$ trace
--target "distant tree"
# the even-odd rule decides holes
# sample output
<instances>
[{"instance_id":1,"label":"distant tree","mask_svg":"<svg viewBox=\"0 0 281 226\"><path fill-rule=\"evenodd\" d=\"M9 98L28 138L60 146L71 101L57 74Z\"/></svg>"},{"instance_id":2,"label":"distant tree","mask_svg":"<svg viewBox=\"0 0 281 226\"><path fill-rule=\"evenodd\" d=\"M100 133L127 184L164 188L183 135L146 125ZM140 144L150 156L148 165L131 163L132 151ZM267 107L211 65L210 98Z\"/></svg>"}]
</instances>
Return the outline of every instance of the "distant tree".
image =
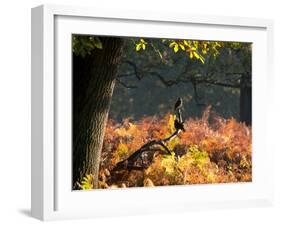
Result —
<instances>
[{"instance_id":1,"label":"distant tree","mask_svg":"<svg viewBox=\"0 0 281 226\"><path fill-rule=\"evenodd\" d=\"M133 39L134 44L137 52L143 52L139 57L138 63L131 60L127 60L123 61L123 65L127 65L128 73L118 75L118 81L124 86L128 88L134 88L134 85L129 85L122 82L122 78L134 75L140 80L148 76L155 76L167 87L183 83L191 83L194 91L194 99L198 106L203 105L200 100L200 96L198 92L198 87L203 85L208 86L218 86L238 90L240 94L240 121L245 123L251 126L252 104L251 106L252 95L251 82L252 84L251 63L251 53L252 47L251 43L226 42L212 41L172 40L164 40L160 41L155 39ZM173 68L177 67L181 67L181 72L170 78L170 72L169 67ZM129 59L133 57L129 55L124 59ZM180 56L176 59L173 53ZM155 53L153 59L151 56L153 51ZM174 62L178 60L180 62ZM158 61L156 60L158 56Z\"/></svg>"}]
</instances>

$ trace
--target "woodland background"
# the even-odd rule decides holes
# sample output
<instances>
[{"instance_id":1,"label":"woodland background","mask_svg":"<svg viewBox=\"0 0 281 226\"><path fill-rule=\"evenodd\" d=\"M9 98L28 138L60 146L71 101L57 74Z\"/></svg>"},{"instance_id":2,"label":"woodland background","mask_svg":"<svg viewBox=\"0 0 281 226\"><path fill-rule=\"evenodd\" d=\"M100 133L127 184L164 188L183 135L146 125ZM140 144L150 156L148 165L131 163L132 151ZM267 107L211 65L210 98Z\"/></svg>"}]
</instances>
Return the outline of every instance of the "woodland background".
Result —
<instances>
[{"instance_id":1,"label":"woodland background","mask_svg":"<svg viewBox=\"0 0 281 226\"><path fill-rule=\"evenodd\" d=\"M193 58L186 56L185 52L179 47L177 52L173 52L173 48L167 48L161 39L143 39L147 42L145 50L140 49L137 53L134 46L141 42L139 38L125 38L125 43L124 52L118 73L119 77L115 87L110 109L109 118L119 121L126 117L130 117L134 120L138 120L145 115L164 115L168 112L172 111L174 104L178 97L182 97L184 109L183 114L184 118L201 116L202 112L208 105L212 105L212 110L225 118L233 117L240 121L240 111L244 111L248 116L244 117L241 121L247 120L247 124L251 124L251 43L225 43L225 46L219 46L220 42L215 43L211 46L206 55L202 54L200 56L204 57L204 64L194 56ZM241 79L248 71L249 75L245 75L247 80L242 84ZM248 88L248 93L242 91ZM240 106L240 105L244 101L248 102ZM241 90L242 94L240 98Z\"/></svg>"}]
</instances>

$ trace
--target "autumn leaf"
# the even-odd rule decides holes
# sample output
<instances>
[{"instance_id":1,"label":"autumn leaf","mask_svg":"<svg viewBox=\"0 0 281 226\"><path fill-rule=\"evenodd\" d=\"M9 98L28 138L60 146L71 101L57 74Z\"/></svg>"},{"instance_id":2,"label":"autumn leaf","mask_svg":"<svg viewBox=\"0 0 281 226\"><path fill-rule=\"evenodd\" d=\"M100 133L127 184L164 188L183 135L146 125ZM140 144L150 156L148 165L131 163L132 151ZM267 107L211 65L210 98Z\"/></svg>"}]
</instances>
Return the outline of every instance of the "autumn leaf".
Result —
<instances>
[{"instance_id":1,"label":"autumn leaf","mask_svg":"<svg viewBox=\"0 0 281 226\"><path fill-rule=\"evenodd\" d=\"M136 51L138 51L142 48L142 44L136 44Z\"/></svg>"}]
</instances>

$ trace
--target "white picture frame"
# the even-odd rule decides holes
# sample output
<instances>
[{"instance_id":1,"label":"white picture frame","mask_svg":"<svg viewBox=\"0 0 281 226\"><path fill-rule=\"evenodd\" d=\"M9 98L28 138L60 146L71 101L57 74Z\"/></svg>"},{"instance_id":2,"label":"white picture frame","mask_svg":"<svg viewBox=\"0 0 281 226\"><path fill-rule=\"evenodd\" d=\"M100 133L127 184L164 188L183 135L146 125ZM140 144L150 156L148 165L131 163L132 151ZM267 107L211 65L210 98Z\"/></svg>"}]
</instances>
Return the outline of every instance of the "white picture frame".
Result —
<instances>
[{"instance_id":1,"label":"white picture frame","mask_svg":"<svg viewBox=\"0 0 281 226\"><path fill-rule=\"evenodd\" d=\"M269 20L248 18L187 15L180 14L144 12L118 11L111 9L105 10L79 7L48 5L44 5L32 9L32 187L32 194L31 209L32 216L42 220L49 220L137 214L191 210L217 208L247 207L271 205L273 201L273 178L269 177L273 161L273 151L269 146L266 139L260 139L266 137L267 119L270 115L265 106L269 105L266 100L272 93L273 79L272 67L273 47L273 22ZM71 47L69 38L72 33L146 37L165 37L220 40L227 41L250 41L254 43L253 55L253 182L244 184L225 184L159 187L146 189L129 189L86 191L72 191L69 178L71 178L71 148L69 140L71 112L68 111L70 106L71 76ZM193 31L186 37L185 28Z\"/></svg>"}]
</instances>

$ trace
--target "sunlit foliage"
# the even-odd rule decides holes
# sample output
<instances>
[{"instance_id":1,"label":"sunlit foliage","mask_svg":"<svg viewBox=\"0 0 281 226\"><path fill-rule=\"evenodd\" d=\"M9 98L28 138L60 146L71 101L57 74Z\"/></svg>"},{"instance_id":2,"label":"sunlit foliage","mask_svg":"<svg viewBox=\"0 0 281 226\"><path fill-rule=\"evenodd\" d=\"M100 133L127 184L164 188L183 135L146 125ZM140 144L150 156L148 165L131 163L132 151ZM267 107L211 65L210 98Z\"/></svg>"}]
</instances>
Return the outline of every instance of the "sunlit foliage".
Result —
<instances>
[{"instance_id":1,"label":"sunlit foliage","mask_svg":"<svg viewBox=\"0 0 281 226\"><path fill-rule=\"evenodd\" d=\"M94 183L93 182L94 178L92 174L88 174L84 176L81 182L82 183L78 183L78 187L82 190L92 190L94 186Z\"/></svg>"},{"instance_id":2,"label":"sunlit foliage","mask_svg":"<svg viewBox=\"0 0 281 226\"><path fill-rule=\"evenodd\" d=\"M153 139L160 139L169 136L173 130L172 121L174 117L171 113L161 118L155 117L144 117L141 121L134 122L128 118L119 123L109 120L106 129L102 154L102 159L100 171L100 188L106 188L151 186L195 184L214 183L247 182L252 180L252 161L251 128L242 123L237 122L234 118L226 119L220 117L207 108L201 118L191 118L185 121L185 128L186 132L181 133L178 138L174 139L171 143L167 143L168 148L172 151L172 155L157 155L150 166L142 171L134 171L128 172L125 170L114 176L111 172L116 163L128 157L144 144ZM88 187L87 182L91 180L86 178L82 184L82 190Z\"/></svg>"},{"instance_id":3,"label":"sunlit foliage","mask_svg":"<svg viewBox=\"0 0 281 226\"><path fill-rule=\"evenodd\" d=\"M145 40L141 38L139 41L139 42L136 43L136 51L140 51L141 49L144 50L146 49L146 45L149 44L145 41L143 41Z\"/></svg>"},{"instance_id":4,"label":"sunlit foliage","mask_svg":"<svg viewBox=\"0 0 281 226\"><path fill-rule=\"evenodd\" d=\"M137 39L132 39L135 44L135 50L138 52L143 51L147 49L147 47L153 48L155 52L157 52L162 59L162 54L160 50L156 47L157 43L161 42L165 45L162 46L173 49L174 53L181 51L185 52L187 57L191 59L195 59L201 61L204 65L205 61L205 55L209 53L211 56L216 57L219 53L219 49L227 43L214 41L184 40L186 39L163 39L147 40L143 38ZM82 35L73 35L72 40L72 48L75 55L79 55L83 57L90 55L94 49L102 49L103 45L98 36L94 36ZM232 43L233 48L242 48L238 43Z\"/></svg>"},{"instance_id":5,"label":"sunlit foliage","mask_svg":"<svg viewBox=\"0 0 281 226\"><path fill-rule=\"evenodd\" d=\"M94 49L101 49L103 48L102 43L99 38L100 37L92 36L86 36L88 35L79 36L73 35L72 40L72 48L75 55L79 55L83 57L84 57L91 54Z\"/></svg>"},{"instance_id":6,"label":"sunlit foliage","mask_svg":"<svg viewBox=\"0 0 281 226\"><path fill-rule=\"evenodd\" d=\"M160 57L161 58L162 58L162 54L160 49L156 48L156 44L160 42L164 43L163 44L163 47L165 47L165 43L168 48L174 49L173 50L173 52L176 53L180 51L186 53L187 58L192 59L199 60L203 65L205 62L205 56L203 56L209 54L214 57L215 57L219 55L219 49L224 45L225 45L223 42L211 41L187 40L183 39L166 39L154 40L146 41L145 39L141 38L139 40L135 42L135 48L137 52L142 51L140 50L145 50L147 46L154 49L154 51L158 53ZM236 45L237 48L240 48L240 46Z\"/></svg>"}]
</instances>

